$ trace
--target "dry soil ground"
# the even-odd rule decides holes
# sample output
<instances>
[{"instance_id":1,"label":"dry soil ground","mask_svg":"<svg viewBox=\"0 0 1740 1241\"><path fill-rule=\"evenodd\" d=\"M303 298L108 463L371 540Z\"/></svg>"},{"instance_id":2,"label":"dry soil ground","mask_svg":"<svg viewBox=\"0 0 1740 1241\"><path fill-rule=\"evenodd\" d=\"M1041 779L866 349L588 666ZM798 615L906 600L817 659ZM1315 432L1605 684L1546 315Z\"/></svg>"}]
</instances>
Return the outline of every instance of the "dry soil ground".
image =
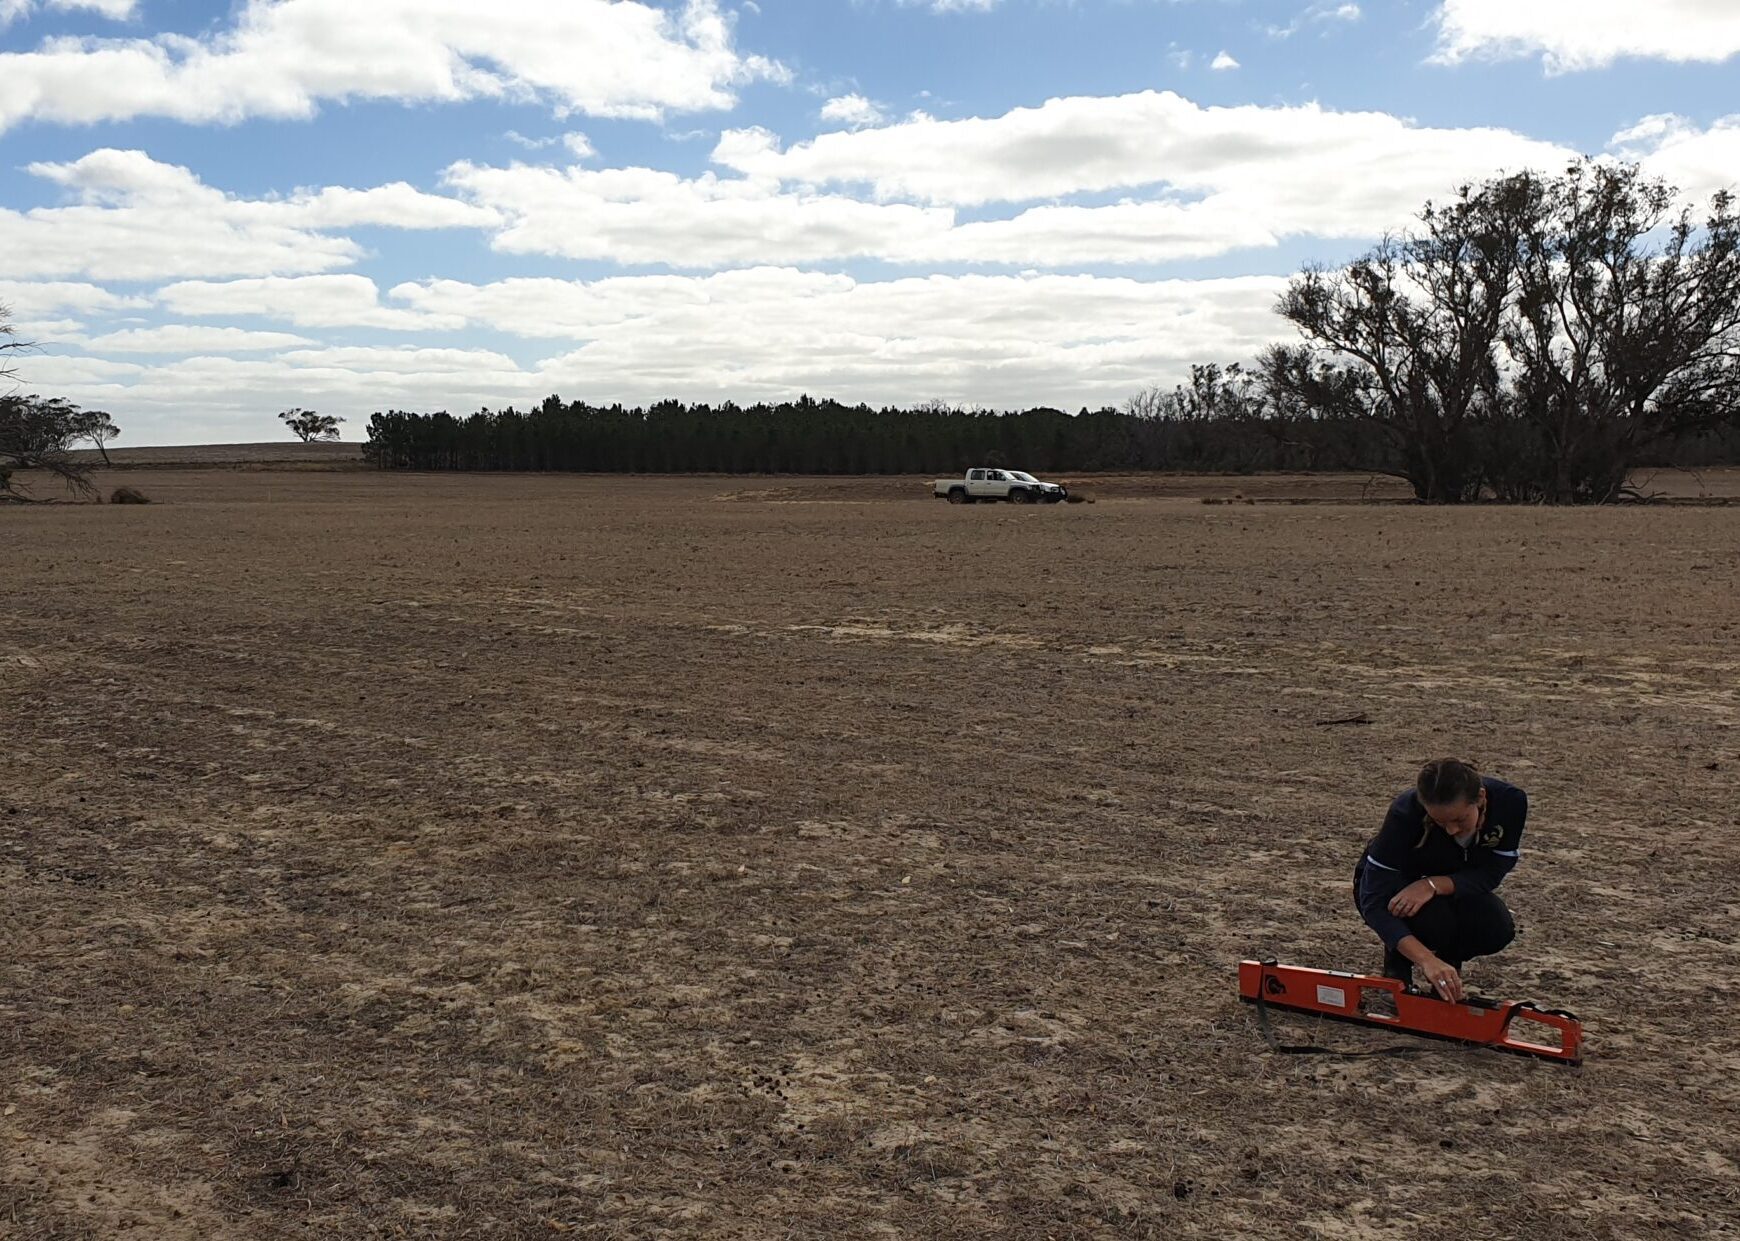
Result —
<instances>
[{"instance_id":1,"label":"dry soil ground","mask_svg":"<svg viewBox=\"0 0 1740 1241\"><path fill-rule=\"evenodd\" d=\"M1219 505L1111 484L1095 506L952 508L888 483L201 472L113 475L159 503L0 511L0 1235L24 1239L474 1237L1704 1237L1740 1222L1736 915L1740 913L1740 511L1712 507L1579 511ZM1422 757L1469 753L1534 797L1523 864L1505 886L1524 931L1509 953L1471 969L1477 989L1578 1010L1590 1032L1582 1069L1429 1043L1413 1058L1273 1057L1234 994L1241 956L1371 969L1377 952L1350 905L1349 874L1364 840ZM1283 1016L1283 1036L1360 1049L1397 1038Z\"/></svg>"}]
</instances>

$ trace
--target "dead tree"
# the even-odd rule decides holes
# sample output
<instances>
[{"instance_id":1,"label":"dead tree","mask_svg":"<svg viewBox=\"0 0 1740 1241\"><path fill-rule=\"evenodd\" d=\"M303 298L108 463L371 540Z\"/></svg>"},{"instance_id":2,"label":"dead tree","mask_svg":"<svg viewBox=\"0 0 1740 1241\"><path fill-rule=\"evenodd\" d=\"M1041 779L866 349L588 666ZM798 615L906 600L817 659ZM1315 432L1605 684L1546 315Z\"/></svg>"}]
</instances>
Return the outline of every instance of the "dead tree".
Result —
<instances>
[{"instance_id":1,"label":"dead tree","mask_svg":"<svg viewBox=\"0 0 1740 1241\"><path fill-rule=\"evenodd\" d=\"M28 343L17 339L10 308L0 302L0 386L12 379L16 373L16 368L8 364L8 356L29 347Z\"/></svg>"}]
</instances>

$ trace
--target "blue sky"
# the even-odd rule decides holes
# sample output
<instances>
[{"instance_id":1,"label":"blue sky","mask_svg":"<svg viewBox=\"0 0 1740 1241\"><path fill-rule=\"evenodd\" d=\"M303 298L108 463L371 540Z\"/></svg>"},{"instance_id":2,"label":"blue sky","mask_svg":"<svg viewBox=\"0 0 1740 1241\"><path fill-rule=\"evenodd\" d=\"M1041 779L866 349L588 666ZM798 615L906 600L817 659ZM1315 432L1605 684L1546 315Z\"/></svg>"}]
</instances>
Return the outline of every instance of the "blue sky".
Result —
<instances>
[{"instance_id":1,"label":"blue sky","mask_svg":"<svg viewBox=\"0 0 1740 1241\"><path fill-rule=\"evenodd\" d=\"M600 401L779 399L805 392L881 404L941 400L998 407L1114 405L1149 384L1175 382L1193 361L1236 361L1286 333L1270 309L1284 280L1305 261L1341 262L1461 181L1588 154L1635 159L1699 197L1740 179L1740 6L1728 0L1402 0L1388 4L1272 0L491 0L0 0L0 301L38 350L20 357L18 383L112 412L131 445L279 438L276 412L294 405L346 416L351 438L376 408L469 410L561 395Z\"/></svg>"}]
</instances>

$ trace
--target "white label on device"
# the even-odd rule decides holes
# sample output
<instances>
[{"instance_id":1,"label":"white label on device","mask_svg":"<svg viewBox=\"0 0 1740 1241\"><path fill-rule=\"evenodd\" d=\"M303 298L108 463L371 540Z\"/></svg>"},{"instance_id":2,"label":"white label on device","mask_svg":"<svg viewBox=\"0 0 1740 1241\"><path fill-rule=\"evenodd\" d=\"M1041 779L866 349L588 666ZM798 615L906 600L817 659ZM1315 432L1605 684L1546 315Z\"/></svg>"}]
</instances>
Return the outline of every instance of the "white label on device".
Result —
<instances>
[{"instance_id":1,"label":"white label on device","mask_svg":"<svg viewBox=\"0 0 1740 1241\"><path fill-rule=\"evenodd\" d=\"M1321 1004L1337 1007L1346 1007L1346 995L1344 990L1326 986L1318 985L1316 989L1317 1000Z\"/></svg>"}]
</instances>

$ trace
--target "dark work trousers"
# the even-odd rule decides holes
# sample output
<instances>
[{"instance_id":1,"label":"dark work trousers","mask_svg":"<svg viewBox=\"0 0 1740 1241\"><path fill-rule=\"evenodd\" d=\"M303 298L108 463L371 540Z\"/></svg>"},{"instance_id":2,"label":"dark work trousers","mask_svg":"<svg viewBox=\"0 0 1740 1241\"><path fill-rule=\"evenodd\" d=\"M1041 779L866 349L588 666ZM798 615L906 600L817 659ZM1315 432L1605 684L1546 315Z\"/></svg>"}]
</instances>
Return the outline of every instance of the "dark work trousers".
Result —
<instances>
[{"instance_id":1,"label":"dark work trousers","mask_svg":"<svg viewBox=\"0 0 1740 1241\"><path fill-rule=\"evenodd\" d=\"M1471 958L1495 954L1507 946L1516 936L1514 920L1506 904L1494 893L1465 896L1436 896L1411 918L1405 920L1410 932L1438 957L1458 969ZM1357 905L1360 877L1356 872L1355 895Z\"/></svg>"},{"instance_id":2,"label":"dark work trousers","mask_svg":"<svg viewBox=\"0 0 1740 1241\"><path fill-rule=\"evenodd\" d=\"M1458 969L1471 958L1495 954L1508 945L1515 936L1514 922L1508 907L1495 893L1466 896L1435 897L1406 922L1411 932L1440 958Z\"/></svg>"}]
</instances>

